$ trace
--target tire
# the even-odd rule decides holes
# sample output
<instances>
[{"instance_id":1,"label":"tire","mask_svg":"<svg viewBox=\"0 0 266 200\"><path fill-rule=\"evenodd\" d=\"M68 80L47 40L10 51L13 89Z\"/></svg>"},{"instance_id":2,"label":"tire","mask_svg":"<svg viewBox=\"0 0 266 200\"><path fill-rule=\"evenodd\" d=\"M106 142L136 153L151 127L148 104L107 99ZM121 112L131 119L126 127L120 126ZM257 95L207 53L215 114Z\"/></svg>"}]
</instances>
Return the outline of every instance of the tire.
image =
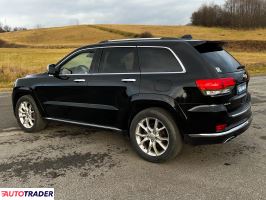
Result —
<instances>
[{"instance_id":1,"label":"tire","mask_svg":"<svg viewBox=\"0 0 266 200\"><path fill-rule=\"evenodd\" d=\"M26 132L31 132L29 133L36 132L43 130L46 127L47 123L42 117L36 104L33 98L29 95L25 95L25 96L20 97L16 104L15 113L17 121L20 127ZM24 119L26 119L27 117L28 121ZM29 122L31 121L32 123ZM24 124L23 122L24 120Z\"/></svg>"},{"instance_id":2,"label":"tire","mask_svg":"<svg viewBox=\"0 0 266 200\"><path fill-rule=\"evenodd\" d=\"M130 126L130 137L131 143L133 147L140 157L148 161L156 163L163 162L171 159L177 156L181 152L183 144L182 138L179 130L173 118L170 113L163 109L154 107L156 108L152 108L146 109L138 113L133 119ZM155 125L157 128L157 132L155 131ZM151 129L149 129L153 127L153 132ZM147 124L149 124L149 128L148 128ZM146 142L143 142L145 138ZM157 124L155 123L157 119Z\"/></svg>"}]
</instances>

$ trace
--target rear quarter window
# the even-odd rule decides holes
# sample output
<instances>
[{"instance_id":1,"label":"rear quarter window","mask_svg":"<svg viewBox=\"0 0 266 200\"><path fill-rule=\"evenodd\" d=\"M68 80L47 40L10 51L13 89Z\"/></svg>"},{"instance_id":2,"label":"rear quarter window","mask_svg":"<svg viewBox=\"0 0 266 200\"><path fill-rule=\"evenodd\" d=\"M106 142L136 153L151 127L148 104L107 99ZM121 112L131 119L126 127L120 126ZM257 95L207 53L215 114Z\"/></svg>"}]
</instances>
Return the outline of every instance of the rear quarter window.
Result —
<instances>
[{"instance_id":1,"label":"rear quarter window","mask_svg":"<svg viewBox=\"0 0 266 200\"><path fill-rule=\"evenodd\" d=\"M170 50L166 48L146 47L140 47L138 48L139 54L140 63L141 71L144 72L182 72L183 70L180 63L179 62L175 56Z\"/></svg>"}]
</instances>

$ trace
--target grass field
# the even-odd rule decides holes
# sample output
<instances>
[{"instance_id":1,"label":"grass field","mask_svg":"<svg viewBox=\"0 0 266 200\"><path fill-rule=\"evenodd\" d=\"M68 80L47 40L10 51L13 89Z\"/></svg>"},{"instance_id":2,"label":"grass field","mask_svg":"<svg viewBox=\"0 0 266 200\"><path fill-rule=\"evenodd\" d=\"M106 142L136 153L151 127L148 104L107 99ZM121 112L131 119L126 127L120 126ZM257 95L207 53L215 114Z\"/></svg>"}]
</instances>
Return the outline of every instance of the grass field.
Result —
<instances>
[{"instance_id":1,"label":"grass field","mask_svg":"<svg viewBox=\"0 0 266 200\"><path fill-rule=\"evenodd\" d=\"M46 28L35 30L31 30L9 33L0 33L0 39L1 39L11 43L27 45L32 46L51 47L79 46L87 44L96 43L103 40L130 37L130 35L138 34L146 31L151 32L154 36L163 37L178 37L187 34L191 34L196 39L220 40L243 41L243 40L266 41L266 29L244 30L239 30L220 28L212 28L189 26L160 26L138 25L98 25L94 26L90 25L82 25L78 26L70 26L54 28ZM102 31L101 27L106 28Z\"/></svg>"},{"instance_id":2,"label":"grass field","mask_svg":"<svg viewBox=\"0 0 266 200\"><path fill-rule=\"evenodd\" d=\"M55 63L58 61L71 51L70 49L48 49L26 48L0 48L0 88L8 88L12 86L15 79L22 77L28 74L44 72L48 64Z\"/></svg>"},{"instance_id":3,"label":"grass field","mask_svg":"<svg viewBox=\"0 0 266 200\"><path fill-rule=\"evenodd\" d=\"M163 26L143 25L98 25L98 26L107 28L111 28L117 30L135 33L139 33L147 31L150 32L156 36L165 37L178 37L187 34L191 34L196 39L219 40L235 40L233 41L240 40L253 40L266 41L266 29L244 30L238 30L222 28L210 28L195 26Z\"/></svg>"},{"instance_id":4,"label":"grass field","mask_svg":"<svg viewBox=\"0 0 266 200\"><path fill-rule=\"evenodd\" d=\"M34 47L44 47L49 48L76 47L88 44L97 43L102 40L110 39L114 39L121 38L121 35L100 30L87 25L82 25L78 26L72 26L53 28L46 28L35 30L31 30L9 33L0 33L0 39L8 42L17 44L22 45L26 45Z\"/></svg>"},{"instance_id":5,"label":"grass field","mask_svg":"<svg viewBox=\"0 0 266 200\"><path fill-rule=\"evenodd\" d=\"M49 49L27 48L0 48L0 89L12 87L14 80L19 77L22 77L28 74L44 72L46 70L46 66L51 63L55 63L72 50L70 49ZM247 66L247 68L252 75L264 74L266 70L266 53L256 52L249 53L243 52L231 52L241 63Z\"/></svg>"},{"instance_id":6,"label":"grass field","mask_svg":"<svg viewBox=\"0 0 266 200\"><path fill-rule=\"evenodd\" d=\"M230 47L230 51L242 64L246 65L251 75L266 74L266 46L266 29L246 30L236 30L217 28L208 28L188 26L164 26L130 25L98 25L94 26L88 25L82 25L80 26L71 26L56 28L51 28L25 31L10 33L0 33L0 40L17 45L23 45L28 48L0 48L0 89L12 87L14 80L27 74L42 72L46 70L47 64L54 63L68 53L75 47L98 42L103 40L129 37L142 32L148 31L156 36L175 37L191 33L197 39L222 40L226 40L234 42L242 41L241 46L234 46ZM256 43L251 42L256 40Z\"/></svg>"}]
</instances>

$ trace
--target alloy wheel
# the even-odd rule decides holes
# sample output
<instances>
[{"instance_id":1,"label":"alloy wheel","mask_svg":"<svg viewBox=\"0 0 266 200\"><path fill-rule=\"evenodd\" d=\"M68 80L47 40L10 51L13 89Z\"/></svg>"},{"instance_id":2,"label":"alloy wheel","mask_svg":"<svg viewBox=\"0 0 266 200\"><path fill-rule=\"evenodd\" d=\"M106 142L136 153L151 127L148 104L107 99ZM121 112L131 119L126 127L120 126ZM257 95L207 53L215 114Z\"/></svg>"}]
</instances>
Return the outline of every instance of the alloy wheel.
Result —
<instances>
[{"instance_id":1,"label":"alloy wheel","mask_svg":"<svg viewBox=\"0 0 266 200\"><path fill-rule=\"evenodd\" d=\"M34 114L34 110L32 105L31 103L27 101L23 101L19 106L18 112L18 116L21 123L25 128L29 129L33 127L35 122Z\"/></svg>"},{"instance_id":2,"label":"alloy wheel","mask_svg":"<svg viewBox=\"0 0 266 200\"><path fill-rule=\"evenodd\" d=\"M143 119L138 123L135 133L137 143L141 150L147 154L151 156L159 156L163 154L167 149L169 144L169 136L168 131L166 127L159 119L155 118L148 117Z\"/></svg>"}]
</instances>

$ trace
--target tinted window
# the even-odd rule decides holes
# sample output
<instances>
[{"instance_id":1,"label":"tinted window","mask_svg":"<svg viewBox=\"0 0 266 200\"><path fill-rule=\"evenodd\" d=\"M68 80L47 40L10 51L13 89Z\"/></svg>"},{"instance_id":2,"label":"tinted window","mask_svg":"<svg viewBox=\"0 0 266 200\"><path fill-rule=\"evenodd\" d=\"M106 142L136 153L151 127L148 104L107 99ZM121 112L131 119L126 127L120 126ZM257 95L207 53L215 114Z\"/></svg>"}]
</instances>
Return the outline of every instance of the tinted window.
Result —
<instances>
[{"instance_id":1,"label":"tinted window","mask_svg":"<svg viewBox=\"0 0 266 200\"><path fill-rule=\"evenodd\" d=\"M144 72L178 72L182 71L182 68L180 64L171 51L167 49L163 48L149 48L143 47L145 48L139 48L139 54L141 66L141 71Z\"/></svg>"},{"instance_id":2,"label":"tinted window","mask_svg":"<svg viewBox=\"0 0 266 200\"><path fill-rule=\"evenodd\" d=\"M100 72L103 73L124 73L137 72L136 53L136 48L121 48L118 47L114 48L109 48L103 49L103 53L102 54Z\"/></svg>"},{"instance_id":3,"label":"tinted window","mask_svg":"<svg viewBox=\"0 0 266 200\"><path fill-rule=\"evenodd\" d=\"M204 58L206 60L214 67L215 67L218 72L224 73L228 73L232 72L237 71L237 69L240 65L233 57L224 50L220 50L222 51L218 51L203 53L201 54Z\"/></svg>"},{"instance_id":4,"label":"tinted window","mask_svg":"<svg viewBox=\"0 0 266 200\"><path fill-rule=\"evenodd\" d=\"M95 53L93 52L88 52L84 53L81 53L73 58L71 59L63 65L60 69L60 73L63 74L87 74L91 71L90 70L94 56Z\"/></svg>"},{"instance_id":5,"label":"tinted window","mask_svg":"<svg viewBox=\"0 0 266 200\"><path fill-rule=\"evenodd\" d=\"M223 49L221 46L213 44L205 44L197 47L195 47L201 54L203 58L217 70L217 72L224 73L228 73L232 72L237 71L237 69L240 65L240 63L230 55L227 51L223 50Z\"/></svg>"}]
</instances>

